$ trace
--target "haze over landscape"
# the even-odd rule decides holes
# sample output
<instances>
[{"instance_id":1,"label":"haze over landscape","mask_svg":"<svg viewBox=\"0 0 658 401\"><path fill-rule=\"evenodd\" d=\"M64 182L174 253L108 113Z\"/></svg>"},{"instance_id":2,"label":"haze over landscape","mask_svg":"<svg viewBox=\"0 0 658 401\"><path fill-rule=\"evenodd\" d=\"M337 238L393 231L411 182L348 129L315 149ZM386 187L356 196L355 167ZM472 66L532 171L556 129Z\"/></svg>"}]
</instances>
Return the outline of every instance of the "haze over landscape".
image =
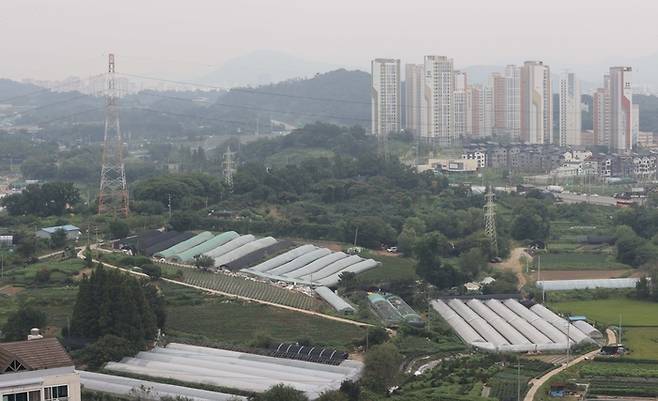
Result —
<instances>
[{"instance_id":1,"label":"haze over landscape","mask_svg":"<svg viewBox=\"0 0 658 401\"><path fill-rule=\"evenodd\" d=\"M0 0L0 401L656 401L658 397L658 17L658 2L645 0L466 0L449 2L433 0L237 0Z\"/></svg>"},{"instance_id":2,"label":"haze over landscape","mask_svg":"<svg viewBox=\"0 0 658 401\"><path fill-rule=\"evenodd\" d=\"M203 80L224 86L228 84L267 83L342 67L369 70L369 60L377 56L398 57L408 61L419 60L426 54L450 54L459 68L477 65L501 66L533 59L543 60L557 71L570 67L586 80L594 81L611 64L633 65L645 84L658 84L658 38L653 26L658 7L655 2L640 0L625 1L621 13L617 2L608 0L554 1L542 7L524 0L439 2L412 0L401 6L395 2L370 0L326 2L286 0L281 1L249 0L236 3L199 0L184 4L167 1L141 1L119 0L111 2L68 0L53 2L41 0L4 0L0 6L0 34L3 39L3 61L0 65L0 78L58 80L71 76L94 75L104 70L105 54L110 50L121 58L121 71L172 79ZM230 69L231 60L264 50L271 51L273 71L267 71L264 57L249 57L240 66L245 73L237 77L225 70L226 78L214 74L217 69Z\"/></svg>"}]
</instances>

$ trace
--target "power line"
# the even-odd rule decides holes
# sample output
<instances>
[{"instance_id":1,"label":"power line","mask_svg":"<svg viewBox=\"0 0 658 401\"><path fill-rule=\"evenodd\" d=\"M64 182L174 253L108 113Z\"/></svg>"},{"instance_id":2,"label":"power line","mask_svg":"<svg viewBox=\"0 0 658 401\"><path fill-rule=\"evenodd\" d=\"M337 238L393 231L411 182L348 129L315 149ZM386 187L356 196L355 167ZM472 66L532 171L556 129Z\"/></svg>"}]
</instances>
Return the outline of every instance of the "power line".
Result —
<instances>
[{"instance_id":1,"label":"power line","mask_svg":"<svg viewBox=\"0 0 658 401\"><path fill-rule=\"evenodd\" d=\"M370 122L371 118L363 118L331 115L312 113L302 113L283 110L271 109L245 105L239 105L216 102L214 103L207 101L200 101L210 105L258 111L276 113L295 115L299 116L318 117L328 118L366 122ZM143 92L139 95L144 95L174 100L185 101L195 103L200 102L198 100L175 96L158 94L151 92Z\"/></svg>"},{"instance_id":2,"label":"power line","mask_svg":"<svg viewBox=\"0 0 658 401\"><path fill-rule=\"evenodd\" d=\"M84 78L79 78L72 81L67 82L63 82L57 85L50 88L44 88L39 90L24 94L18 95L4 99L0 99L0 103L4 102L8 102L14 100L35 95L42 93L49 92L53 92L54 89L69 85L76 82L81 82ZM100 77L106 75L104 73L98 74L85 79L92 79ZM31 84L35 86L37 85Z\"/></svg>"}]
</instances>

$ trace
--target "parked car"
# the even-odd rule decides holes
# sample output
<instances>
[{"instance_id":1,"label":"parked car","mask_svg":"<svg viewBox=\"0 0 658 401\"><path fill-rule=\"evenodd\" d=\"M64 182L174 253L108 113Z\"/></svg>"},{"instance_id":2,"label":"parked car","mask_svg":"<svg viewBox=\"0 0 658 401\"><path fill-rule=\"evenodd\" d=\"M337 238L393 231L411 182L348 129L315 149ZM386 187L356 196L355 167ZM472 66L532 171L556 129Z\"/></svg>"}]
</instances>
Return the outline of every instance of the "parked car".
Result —
<instances>
[{"instance_id":1,"label":"parked car","mask_svg":"<svg viewBox=\"0 0 658 401\"><path fill-rule=\"evenodd\" d=\"M387 248L387 252L392 253L396 253L398 252L398 248L397 246L394 246Z\"/></svg>"}]
</instances>

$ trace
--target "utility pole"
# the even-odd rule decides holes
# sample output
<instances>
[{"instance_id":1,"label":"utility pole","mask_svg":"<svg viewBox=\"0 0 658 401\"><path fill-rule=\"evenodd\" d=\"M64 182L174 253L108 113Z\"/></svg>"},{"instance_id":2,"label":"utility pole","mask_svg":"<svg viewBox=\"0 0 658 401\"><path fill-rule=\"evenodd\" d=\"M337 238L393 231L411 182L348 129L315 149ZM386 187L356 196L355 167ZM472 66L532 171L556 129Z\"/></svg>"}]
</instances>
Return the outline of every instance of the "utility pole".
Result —
<instances>
[{"instance_id":1,"label":"utility pole","mask_svg":"<svg viewBox=\"0 0 658 401\"><path fill-rule=\"evenodd\" d=\"M358 225L355 230L354 240L354 244L352 244L356 247L357 246L358 230L359 230Z\"/></svg>"},{"instance_id":2,"label":"utility pole","mask_svg":"<svg viewBox=\"0 0 658 401\"><path fill-rule=\"evenodd\" d=\"M521 401L521 395L520 376L520 363L518 353L517 355L517 397L517 401Z\"/></svg>"},{"instance_id":3,"label":"utility pole","mask_svg":"<svg viewBox=\"0 0 658 401\"><path fill-rule=\"evenodd\" d=\"M494 257L498 255L497 235L496 229L495 214L495 208L493 188L492 186L489 186L488 192L485 196L486 203L484 207L485 227L485 235L489 238L490 244L491 253Z\"/></svg>"},{"instance_id":4,"label":"utility pole","mask_svg":"<svg viewBox=\"0 0 658 401\"><path fill-rule=\"evenodd\" d=\"M120 128L118 105L118 94L115 77L115 60L113 54L109 54L106 98L104 139L99 197L98 214L111 214L115 217L127 217L129 211L128 194L123 157L123 140Z\"/></svg>"},{"instance_id":5,"label":"utility pole","mask_svg":"<svg viewBox=\"0 0 658 401\"><path fill-rule=\"evenodd\" d=\"M223 156L224 162L223 160L224 170L224 179L230 191L234 190L233 189L233 175L235 172L234 162L234 158L235 152L232 152L230 146L228 146L226 151Z\"/></svg>"},{"instance_id":6,"label":"utility pole","mask_svg":"<svg viewBox=\"0 0 658 401\"><path fill-rule=\"evenodd\" d=\"M168 196L168 211L169 217L171 220L172 214L172 200L171 193L169 193Z\"/></svg>"},{"instance_id":7,"label":"utility pole","mask_svg":"<svg viewBox=\"0 0 658 401\"><path fill-rule=\"evenodd\" d=\"M377 134L378 144L378 155L386 161L390 160L389 159L389 150L388 137L388 133L385 133L381 132Z\"/></svg>"}]
</instances>

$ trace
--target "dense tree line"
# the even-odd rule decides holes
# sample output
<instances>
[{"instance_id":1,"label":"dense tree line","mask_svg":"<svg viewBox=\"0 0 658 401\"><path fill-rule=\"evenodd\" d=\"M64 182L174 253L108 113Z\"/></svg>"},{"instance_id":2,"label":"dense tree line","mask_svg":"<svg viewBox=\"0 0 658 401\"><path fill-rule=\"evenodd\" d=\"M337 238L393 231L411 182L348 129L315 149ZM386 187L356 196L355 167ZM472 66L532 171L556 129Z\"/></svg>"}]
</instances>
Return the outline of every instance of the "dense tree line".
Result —
<instances>
[{"instance_id":1,"label":"dense tree line","mask_svg":"<svg viewBox=\"0 0 658 401\"><path fill-rule=\"evenodd\" d=\"M99 264L89 277L85 277L80 281L78 294L72 316L70 330L70 335L94 341L106 335L111 335L125 339L131 344L140 347L146 342L154 339L158 328L162 328L165 323L166 315L163 303L155 288L149 284L141 282L133 277L114 269L108 269Z\"/></svg>"},{"instance_id":2,"label":"dense tree line","mask_svg":"<svg viewBox=\"0 0 658 401\"><path fill-rule=\"evenodd\" d=\"M29 215L44 216L61 215L80 201L80 195L78 189L70 182L53 182L49 183L28 185L26 189L20 193L10 195L1 199L0 204L5 207L10 215L17 216Z\"/></svg>"}]
</instances>

